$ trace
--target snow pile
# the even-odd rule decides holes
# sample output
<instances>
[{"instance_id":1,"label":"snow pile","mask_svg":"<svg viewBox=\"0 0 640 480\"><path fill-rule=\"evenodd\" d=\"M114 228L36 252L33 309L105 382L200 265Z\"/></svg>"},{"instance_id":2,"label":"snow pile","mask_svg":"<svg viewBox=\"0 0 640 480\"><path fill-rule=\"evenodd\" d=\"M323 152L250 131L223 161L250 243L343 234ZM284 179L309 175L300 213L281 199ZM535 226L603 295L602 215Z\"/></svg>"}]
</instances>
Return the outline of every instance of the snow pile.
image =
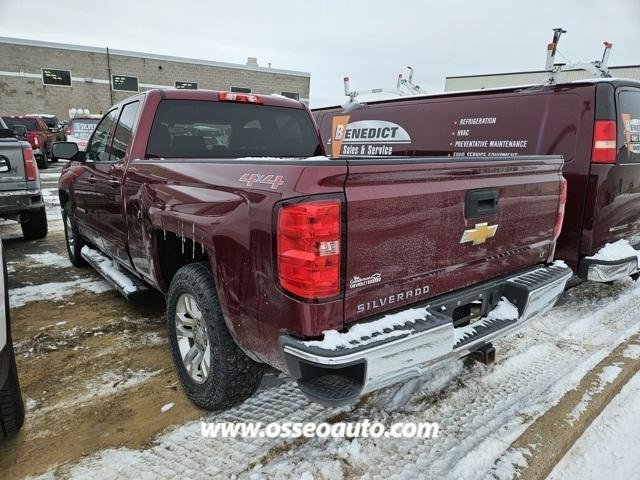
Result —
<instances>
[{"instance_id":1,"label":"snow pile","mask_svg":"<svg viewBox=\"0 0 640 480\"><path fill-rule=\"evenodd\" d=\"M580 480L588 478L635 479L640 478L640 444L637 440L640 436L640 373L636 374L632 380L628 383L586 430L582 436L556 466L549 476L547 480Z\"/></svg>"},{"instance_id":2,"label":"snow pile","mask_svg":"<svg viewBox=\"0 0 640 480\"><path fill-rule=\"evenodd\" d=\"M412 308L393 314L387 315L380 319L372 322L354 325L348 332L341 333L336 330L327 330L323 331L324 339L320 341L312 341L302 342L307 346L313 346L329 350L352 347L351 341L357 341L362 345L393 337L405 335L412 332L414 330L393 330L394 328L404 326L409 323L414 323L419 320L423 320L431 314L428 311L428 306L424 308ZM361 341L362 337L369 337L367 340ZM387 329L393 329L387 333L383 331Z\"/></svg>"},{"instance_id":3,"label":"snow pile","mask_svg":"<svg viewBox=\"0 0 640 480\"><path fill-rule=\"evenodd\" d=\"M603 247L593 256L586 258L596 260L611 261L620 260L636 256L640 264L640 251L633 248L627 240L622 239L612 243L608 243Z\"/></svg>"},{"instance_id":4,"label":"snow pile","mask_svg":"<svg viewBox=\"0 0 640 480\"><path fill-rule=\"evenodd\" d=\"M517 320L519 317L518 309L503 296L494 309L484 318L464 327L459 327L454 329L454 345L457 345L461 341L475 334L477 328L490 325L497 320Z\"/></svg>"},{"instance_id":5,"label":"snow pile","mask_svg":"<svg viewBox=\"0 0 640 480\"><path fill-rule=\"evenodd\" d=\"M114 282L127 293L135 292L138 288L128 276L120 271L117 265L110 259L85 245L81 251L82 255L86 257L95 263L97 269Z\"/></svg>"},{"instance_id":6,"label":"snow pile","mask_svg":"<svg viewBox=\"0 0 640 480\"><path fill-rule=\"evenodd\" d=\"M36 254L30 254L24 255L29 259L41 264L58 268L67 268L71 265L68 259L58 254L47 251Z\"/></svg>"},{"instance_id":7,"label":"snow pile","mask_svg":"<svg viewBox=\"0 0 640 480\"><path fill-rule=\"evenodd\" d=\"M65 282L53 282L37 285L31 285L10 290L9 294L10 300L10 304L12 308L20 307L30 302L47 300L48 301L55 301L60 300L67 296L71 295L79 289L86 290L95 293L102 293L112 289L107 283L101 280L97 280L83 278Z\"/></svg>"}]
</instances>

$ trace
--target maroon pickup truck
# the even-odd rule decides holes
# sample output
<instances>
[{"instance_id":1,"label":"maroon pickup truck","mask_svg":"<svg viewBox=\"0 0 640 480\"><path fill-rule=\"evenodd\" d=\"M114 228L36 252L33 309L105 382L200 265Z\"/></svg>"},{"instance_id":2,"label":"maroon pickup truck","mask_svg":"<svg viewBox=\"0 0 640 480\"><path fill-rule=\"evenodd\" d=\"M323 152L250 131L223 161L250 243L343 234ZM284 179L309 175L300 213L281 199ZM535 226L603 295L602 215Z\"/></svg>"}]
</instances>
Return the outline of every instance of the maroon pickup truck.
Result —
<instances>
[{"instance_id":1,"label":"maroon pickup truck","mask_svg":"<svg viewBox=\"0 0 640 480\"><path fill-rule=\"evenodd\" d=\"M638 277L640 267L640 82L626 79L600 78L552 85L540 85L430 94L352 104L346 110L339 106L313 110L325 144L336 158L371 156L439 156L458 161L511 157L522 155L562 155L565 161L563 173L568 182L567 212L555 255L566 262L584 280L607 282L630 276ZM612 255L606 253L605 246L616 243L625 245Z\"/></svg>"},{"instance_id":2,"label":"maroon pickup truck","mask_svg":"<svg viewBox=\"0 0 640 480\"><path fill-rule=\"evenodd\" d=\"M289 373L311 400L333 405L351 402L363 394L468 355L490 363L496 354L491 344L555 303L572 272L552 259L563 218L565 193L561 157L528 157L456 161L433 157L327 159L310 110L299 102L278 97L197 90L149 90L115 105L101 120L83 152L72 142L55 143L54 156L71 160L60 177L59 188L69 256L74 265L91 264L129 298L153 287L166 295L169 339L176 368L188 397L206 409L220 409L245 399L258 387L265 363Z\"/></svg>"}]
</instances>

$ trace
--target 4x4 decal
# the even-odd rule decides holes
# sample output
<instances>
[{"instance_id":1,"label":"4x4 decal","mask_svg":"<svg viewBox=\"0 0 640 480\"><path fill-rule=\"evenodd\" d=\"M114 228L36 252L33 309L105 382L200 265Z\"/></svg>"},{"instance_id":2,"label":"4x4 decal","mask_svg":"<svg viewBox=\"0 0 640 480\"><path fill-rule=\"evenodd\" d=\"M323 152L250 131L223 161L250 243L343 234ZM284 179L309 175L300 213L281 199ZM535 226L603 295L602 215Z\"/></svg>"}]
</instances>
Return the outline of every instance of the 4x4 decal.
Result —
<instances>
[{"instance_id":1,"label":"4x4 decal","mask_svg":"<svg viewBox=\"0 0 640 480\"><path fill-rule=\"evenodd\" d=\"M270 189L276 190L282 185L284 184L284 180L283 176L279 175L269 175L249 173L244 173L239 179L239 181L244 183L250 187L256 184L263 184L270 185Z\"/></svg>"}]
</instances>

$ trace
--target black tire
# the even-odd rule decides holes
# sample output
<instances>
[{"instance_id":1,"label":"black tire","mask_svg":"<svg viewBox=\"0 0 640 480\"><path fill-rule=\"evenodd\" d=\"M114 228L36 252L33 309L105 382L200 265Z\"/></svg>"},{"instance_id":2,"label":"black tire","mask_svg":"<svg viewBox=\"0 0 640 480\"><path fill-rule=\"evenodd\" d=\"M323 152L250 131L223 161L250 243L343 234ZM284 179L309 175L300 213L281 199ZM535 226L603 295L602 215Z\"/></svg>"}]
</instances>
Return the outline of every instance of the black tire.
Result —
<instances>
[{"instance_id":1,"label":"black tire","mask_svg":"<svg viewBox=\"0 0 640 480\"><path fill-rule=\"evenodd\" d=\"M25 415L23 402L17 374L17 371L13 349L10 345L6 345L10 359L8 375L5 383L0 390L0 439L9 438L16 434L23 425Z\"/></svg>"},{"instance_id":2,"label":"black tire","mask_svg":"<svg viewBox=\"0 0 640 480\"><path fill-rule=\"evenodd\" d=\"M65 233L65 241L68 255L71 263L77 267L85 267L87 264L81 254L81 250L86 243L80 234L69 202L67 202L64 206L62 213L63 224Z\"/></svg>"},{"instance_id":3,"label":"black tire","mask_svg":"<svg viewBox=\"0 0 640 480\"><path fill-rule=\"evenodd\" d=\"M39 209L31 212L29 215L29 220L21 224L21 226L24 238L30 240L44 238L48 232L48 226L45 206L44 206Z\"/></svg>"},{"instance_id":4,"label":"black tire","mask_svg":"<svg viewBox=\"0 0 640 480\"><path fill-rule=\"evenodd\" d=\"M237 405L252 395L258 387L265 369L264 365L253 361L236 345L227 328L218 301L212 275L204 263L188 264L179 269L172 280L167 297L167 314L168 336L174 363L185 393L196 405L207 410L221 410ZM176 309L179 298L184 294L189 294L194 298L206 324L206 334L210 347L209 363L211 367L207 378L202 384L195 381L185 367L180 350L176 333Z\"/></svg>"},{"instance_id":5,"label":"black tire","mask_svg":"<svg viewBox=\"0 0 640 480\"><path fill-rule=\"evenodd\" d=\"M44 170L48 169L48 162L47 158L45 154L38 154L40 155L36 155L36 163L38 167L40 170Z\"/></svg>"},{"instance_id":6,"label":"black tire","mask_svg":"<svg viewBox=\"0 0 640 480\"><path fill-rule=\"evenodd\" d=\"M2 262L4 281L4 305L6 317L7 337L7 342L0 356L0 376L5 375L1 371L8 363L8 370L4 384L0 384L0 439L4 439L9 438L16 434L23 424L25 412L18 379L14 353L13 351L10 324L10 312L8 290L6 263L6 259L3 254Z\"/></svg>"}]
</instances>

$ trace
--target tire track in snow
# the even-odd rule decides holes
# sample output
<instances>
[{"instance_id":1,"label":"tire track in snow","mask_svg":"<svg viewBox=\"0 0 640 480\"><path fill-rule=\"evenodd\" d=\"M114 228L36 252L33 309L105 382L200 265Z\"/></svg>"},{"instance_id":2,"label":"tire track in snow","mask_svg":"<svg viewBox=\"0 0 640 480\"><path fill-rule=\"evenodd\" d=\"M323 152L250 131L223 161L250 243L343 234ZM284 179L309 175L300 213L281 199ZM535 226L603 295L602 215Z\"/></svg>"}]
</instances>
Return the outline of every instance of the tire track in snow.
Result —
<instances>
[{"instance_id":1,"label":"tire track in snow","mask_svg":"<svg viewBox=\"0 0 640 480\"><path fill-rule=\"evenodd\" d=\"M192 478L298 478L307 471L317 478L342 478L361 477L373 479L422 478L478 478L490 475L494 462L525 429L532 422L578 382L582 376L626 337L640 328L640 285L627 280L611 287L600 285L583 285L571 290L568 302L529 324L520 334L498 343L498 347L508 353L492 369L477 365L462 372L435 403L429 381L438 382L457 373L460 363L446 367L425 378L422 390L400 411L388 411L372 400L353 409L328 409L309 402L292 383L258 393L239 407L207 417L207 421L259 421L265 423L277 421L324 421L345 410L343 421L367 419L388 424L397 421L438 421L441 426L440 438L428 440L402 439L313 439L303 444L292 443L287 451L287 440L265 439L202 439L199 422L187 424L159 437L153 446L143 451L123 448L106 450L82 460L79 464L58 470L60 474L76 478L172 478L177 476ZM284 447L280 457L271 458L274 447ZM373 400L394 391L389 390L373 396Z\"/></svg>"}]
</instances>

